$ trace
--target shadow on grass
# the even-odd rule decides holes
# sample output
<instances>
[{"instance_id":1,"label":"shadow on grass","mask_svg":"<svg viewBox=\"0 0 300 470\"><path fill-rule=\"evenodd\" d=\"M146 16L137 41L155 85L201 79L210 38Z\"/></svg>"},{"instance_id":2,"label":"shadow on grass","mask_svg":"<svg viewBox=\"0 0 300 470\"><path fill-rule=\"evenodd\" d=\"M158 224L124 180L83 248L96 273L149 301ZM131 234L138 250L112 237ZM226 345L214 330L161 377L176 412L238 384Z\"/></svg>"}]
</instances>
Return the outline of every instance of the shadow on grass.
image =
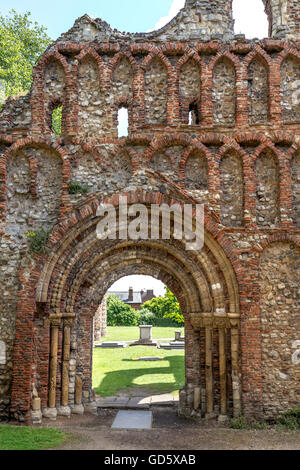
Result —
<instances>
[{"instance_id":1,"label":"shadow on grass","mask_svg":"<svg viewBox=\"0 0 300 470\"><path fill-rule=\"evenodd\" d=\"M94 391L101 396L112 396L121 390L130 389L136 391L140 390L144 392L147 390L150 393L171 393L176 391L183 387L185 382L185 369L184 364L185 360L184 356L169 356L163 359L169 362L169 367L151 367L131 369L108 372L98 386L94 387ZM149 382L138 386L135 382L138 378L144 376L142 377L149 376ZM174 379L172 382L164 381L164 377L173 373ZM138 364L142 363L131 359L123 359L122 362L128 362ZM152 376L160 376L160 374L162 376L158 381L156 377L154 382Z\"/></svg>"}]
</instances>

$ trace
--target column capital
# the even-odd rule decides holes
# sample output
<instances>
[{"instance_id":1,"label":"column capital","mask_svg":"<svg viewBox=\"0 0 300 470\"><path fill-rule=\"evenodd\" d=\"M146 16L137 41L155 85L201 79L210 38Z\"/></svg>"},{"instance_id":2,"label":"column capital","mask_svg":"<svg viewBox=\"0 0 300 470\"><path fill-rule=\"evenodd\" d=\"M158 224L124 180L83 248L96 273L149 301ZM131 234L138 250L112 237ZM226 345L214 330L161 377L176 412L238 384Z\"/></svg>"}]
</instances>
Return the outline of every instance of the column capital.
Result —
<instances>
[{"instance_id":1,"label":"column capital","mask_svg":"<svg viewBox=\"0 0 300 470\"><path fill-rule=\"evenodd\" d=\"M64 327L68 327L71 328L73 326L75 318L63 318L63 325Z\"/></svg>"},{"instance_id":2,"label":"column capital","mask_svg":"<svg viewBox=\"0 0 300 470\"><path fill-rule=\"evenodd\" d=\"M57 328L61 327L62 322L61 319L62 318L51 318L50 316L50 325L52 328L57 327Z\"/></svg>"},{"instance_id":3,"label":"column capital","mask_svg":"<svg viewBox=\"0 0 300 470\"><path fill-rule=\"evenodd\" d=\"M189 313L190 320L192 325L195 330L199 330L201 328L214 328L221 329L223 328L232 329L236 328L237 330L240 326L240 315L237 313L216 313L212 312L208 313L204 312L197 313Z\"/></svg>"}]
</instances>

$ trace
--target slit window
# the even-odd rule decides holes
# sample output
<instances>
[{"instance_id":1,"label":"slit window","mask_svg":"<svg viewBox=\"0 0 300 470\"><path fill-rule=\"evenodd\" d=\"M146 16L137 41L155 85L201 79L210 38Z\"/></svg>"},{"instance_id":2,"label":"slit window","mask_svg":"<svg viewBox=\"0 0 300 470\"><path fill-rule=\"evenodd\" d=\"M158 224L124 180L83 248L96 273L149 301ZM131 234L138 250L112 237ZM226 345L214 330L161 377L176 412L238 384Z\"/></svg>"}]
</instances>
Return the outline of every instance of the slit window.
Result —
<instances>
[{"instance_id":1,"label":"slit window","mask_svg":"<svg viewBox=\"0 0 300 470\"><path fill-rule=\"evenodd\" d=\"M188 124L191 126L200 124L199 113L197 105L195 103L191 103L189 107Z\"/></svg>"},{"instance_id":2,"label":"slit window","mask_svg":"<svg viewBox=\"0 0 300 470\"><path fill-rule=\"evenodd\" d=\"M58 136L62 134L62 118L63 106L59 106L55 108L52 113L52 125L51 125L53 133Z\"/></svg>"},{"instance_id":3,"label":"slit window","mask_svg":"<svg viewBox=\"0 0 300 470\"><path fill-rule=\"evenodd\" d=\"M128 137L129 120L128 109L125 107L120 107L118 111L118 138L127 137Z\"/></svg>"}]
</instances>

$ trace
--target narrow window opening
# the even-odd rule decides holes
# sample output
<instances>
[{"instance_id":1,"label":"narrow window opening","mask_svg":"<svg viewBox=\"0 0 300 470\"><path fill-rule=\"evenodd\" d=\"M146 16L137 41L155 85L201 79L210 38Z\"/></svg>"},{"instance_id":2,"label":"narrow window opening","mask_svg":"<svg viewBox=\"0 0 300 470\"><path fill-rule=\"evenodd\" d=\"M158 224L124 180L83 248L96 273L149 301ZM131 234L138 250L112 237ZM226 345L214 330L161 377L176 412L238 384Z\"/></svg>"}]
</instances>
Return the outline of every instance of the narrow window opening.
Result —
<instances>
[{"instance_id":1,"label":"narrow window opening","mask_svg":"<svg viewBox=\"0 0 300 470\"><path fill-rule=\"evenodd\" d=\"M128 137L129 121L128 109L127 108L123 106L124 107L119 108L118 113L118 138L127 137Z\"/></svg>"},{"instance_id":2,"label":"narrow window opening","mask_svg":"<svg viewBox=\"0 0 300 470\"><path fill-rule=\"evenodd\" d=\"M199 113L197 105L195 103L191 103L189 107L189 119L188 124L191 126L200 124Z\"/></svg>"},{"instance_id":3,"label":"narrow window opening","mask_svg":"<svg viewBox=\"0 0 300 470\"><path fill-rule=\"evenodd\" d=\"M62 134L62 118L63 106L59 106L55 107L52 113L51 121L51 125L52 131L55 135L59 135L58 136Z\"/></svg>"}]
</instances>

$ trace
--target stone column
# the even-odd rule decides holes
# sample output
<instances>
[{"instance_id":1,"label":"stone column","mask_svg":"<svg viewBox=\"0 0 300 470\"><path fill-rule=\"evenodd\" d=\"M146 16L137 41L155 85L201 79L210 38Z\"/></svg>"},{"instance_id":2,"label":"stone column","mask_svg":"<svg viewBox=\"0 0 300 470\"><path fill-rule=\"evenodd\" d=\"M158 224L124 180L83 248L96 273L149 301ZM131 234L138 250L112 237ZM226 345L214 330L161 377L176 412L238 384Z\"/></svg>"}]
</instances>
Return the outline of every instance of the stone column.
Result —
<instances>
[{"instance_id":1,"label":"stone column","mask_svg":"<svg viewBox=\"0 0 300 470\"><path fill-rule=\"evenodd\" d=\"M51 334L50 357L50 366L49 389L49 408L55 408L56 404L56 391L57 369L58 347L58 336L59 328L61 325L61 319L51 319Z\"/></svg>"},{"instance_id":2,"label":"stone column","mask_svg":"<svg viewBox=\"0 0 300 470\"><path fill-rule=\"evenodd\" d=\"M56 402L56 396L57 374L58 348L58 339L59 329L61 325L61 318L50 318L50 329L51 327L50 336L50 364L49 379L48 402L48 408L43 409L43 416L47 418L52 420L56 420L57 415Z\"/></svg>"},{"instance_id":3,"label":"stone column","mask_svg":"<svg viewBox=\"0 0 300 470\"><path fill-rule=\"evenodd\" d=\"M232 368L232 378L233 400L233 409L234 417L237 417L241 415L241 383L239 362L240 338L240 316L237 314L229 314L230 321L231 327L231 346Z\"/></svg>"},{"instance_id":4,"label":"stone column","mask_svg":"<svg viewBox=\"0 0 300 470\"><path fill-rule=\"evenodd\" d=\"M206 373L206 413L208 418L212 416L214 411L213 386L213 320L212 315L204 314L205 315L203 319L205 330L205 351Z\"/></svg>"},{"instance_id":5,"label":"stone column","mask_svg":"<svg viewBox=\"0 0 300 470\"><path fill-rule=\"evenodd\" d=\"M71 333L71 328L73 323L73 319L64 319L64 325L63 348L63 354L62 377L62 388L61 405L63 408L67 408L69 404L69 371L70 355ZM64 416L68 412L69 414L71 410L60 410L64 412Z\"/></svg>"},{"instance_id":6,"label":"stone column","mask_svg":"<svg viewBox=\"0 0 300 470\"><path fill-rule=\"evenodd\" d=\"M223 328L219 328L219 357L220 379L220 389L221 407L220 412L222 417L225 417L227 414L227 386L226 367L226 363L227 359L226 354L226 331L225 327Z\"/></svg>"}]
</instances>

